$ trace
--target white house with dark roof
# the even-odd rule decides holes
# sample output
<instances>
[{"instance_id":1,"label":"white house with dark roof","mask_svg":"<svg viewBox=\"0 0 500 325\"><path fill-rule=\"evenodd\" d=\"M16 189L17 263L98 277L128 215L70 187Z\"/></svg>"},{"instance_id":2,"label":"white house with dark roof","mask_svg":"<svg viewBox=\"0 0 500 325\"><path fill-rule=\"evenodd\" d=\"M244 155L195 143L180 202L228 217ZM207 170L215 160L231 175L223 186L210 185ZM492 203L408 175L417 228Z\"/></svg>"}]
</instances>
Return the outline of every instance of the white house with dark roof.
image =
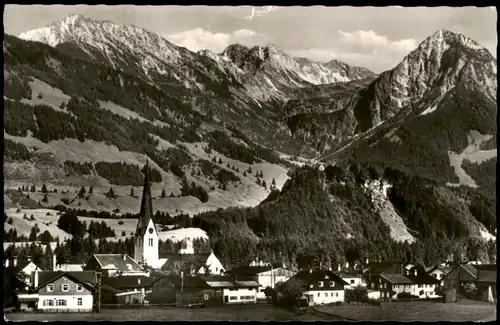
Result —
<instances>
[{"instance_id":1,"label":"white house with dark roof","mask_svg":"<svg viewBox=\"0 0 500 325\"><path fill-rule=\"evenodd\" d=\"M28 257L20 261L17 260L17 258L7 259L4 266L6 267L14 267L17 274L23 274L25 279L26 289L33 286L32 279L32 273L36 271L43 271L30 259L32 258Z\"/></svg>"},{"instance_id":2,"label":"white house with dark roof","mask_svg":"<svg viewBox=\"0 0 500 325\"><path fill-rule=\"evenodd\" d=\"M45 272L34 272L34 282L35 288L31 291L38 297L37 310L49 312L92 312L93 308L93 298L97 281L96 272L91 271L73 272L60 272L49 271Z\"/></svg>"}]
</instances>

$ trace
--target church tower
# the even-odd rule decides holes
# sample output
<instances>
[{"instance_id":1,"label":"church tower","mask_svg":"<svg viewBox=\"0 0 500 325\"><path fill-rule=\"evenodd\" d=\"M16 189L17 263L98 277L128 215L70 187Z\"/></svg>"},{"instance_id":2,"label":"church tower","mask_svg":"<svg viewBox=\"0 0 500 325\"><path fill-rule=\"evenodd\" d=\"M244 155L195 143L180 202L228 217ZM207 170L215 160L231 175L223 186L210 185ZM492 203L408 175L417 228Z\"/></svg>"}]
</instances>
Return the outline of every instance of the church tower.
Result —
<instances>
[{"instance_id":1,"label":"church tower","mask_svg":"<svg viewBox=\"0 0 500 325\"><path fill-rule=\"evenodd\" d=\"M140 263L155 267L159 259L158 252L159 248L158 244L158 232L153 221L153 214L152 199L149 181L148 178L148 162L146 162L145 171L144 170L145 178L143 192L138 223L136 229L135 237L134 260Z\"/></svg>"}]
</instances>

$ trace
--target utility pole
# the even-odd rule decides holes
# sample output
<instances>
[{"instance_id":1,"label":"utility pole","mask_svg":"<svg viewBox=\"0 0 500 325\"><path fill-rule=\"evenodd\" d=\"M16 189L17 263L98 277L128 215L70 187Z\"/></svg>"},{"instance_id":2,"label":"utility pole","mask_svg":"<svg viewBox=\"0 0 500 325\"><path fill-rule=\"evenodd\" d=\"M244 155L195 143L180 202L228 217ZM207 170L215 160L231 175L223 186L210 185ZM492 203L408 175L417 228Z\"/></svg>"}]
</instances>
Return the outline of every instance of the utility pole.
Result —
<instances>
[{"instance_id":1,"label":"utility pole","mask_svg":"<svg viewBox=\"0 0 500 325\"><path fill-rule=\"evenodd\" d=\"M97 272L97 276L98 284L97 282L98 290L98 297L97 312L100 313L101 311L101 280L102 274L101 272Z\"/></svg>"}]
</instances>

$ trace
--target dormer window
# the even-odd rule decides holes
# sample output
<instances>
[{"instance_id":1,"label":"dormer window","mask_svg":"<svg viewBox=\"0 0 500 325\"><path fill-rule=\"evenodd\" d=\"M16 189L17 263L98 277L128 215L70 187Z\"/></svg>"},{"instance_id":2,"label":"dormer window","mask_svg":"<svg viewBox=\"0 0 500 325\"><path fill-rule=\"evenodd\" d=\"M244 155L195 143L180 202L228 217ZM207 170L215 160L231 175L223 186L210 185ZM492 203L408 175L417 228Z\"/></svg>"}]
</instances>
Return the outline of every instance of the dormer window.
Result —
<instances>
[{"instance_id":1,"label":"dormer window","mask_svg":"<svg viewBox=\"0 0 500 325\"><path fill-rule=\"evenodd\" d=\"M83 287L82 284L77 284L77 290L78 292L82 292L83 291Z\"/></svg>"},{"instance_id":2,"label":"dormer window","mask_svg":"<svg viewBox=\"0 0 500 325\"><path fill-rule=\"evenodd\" d=\"M69 284L62 284L62 287L61 288L63 292L68 292L69 290Z\"/></svg>"},{"instance_id":3,"label":"dormer window","mask_svg":"<svg viewBox=\"0 0 500 325\"><path fill-rule=\"evenodd\" d=\"M335 287L335 281L330 281L330 285L329 283L330 287Z\"/></svg>"},{"instance_id":4,"label":"dormer window","mask_svg":"<svg viewBox=\"0 0 500 325\"><path fill-rule=\"evenodd\" d=\"M318 283L318 287L323 287L324 284L323 281L319 281Z\"/></svg>"},{"instance_id":5,"label":"dormer window","mask_svg":"<svg viewBox=\"0 0 500 325\"><path fill-rule=\"evenodd\" d=\"M49 284L48 286L47 284L47 292L53 292L54 288L53 284Z\"/></svg>"}]
</instances>

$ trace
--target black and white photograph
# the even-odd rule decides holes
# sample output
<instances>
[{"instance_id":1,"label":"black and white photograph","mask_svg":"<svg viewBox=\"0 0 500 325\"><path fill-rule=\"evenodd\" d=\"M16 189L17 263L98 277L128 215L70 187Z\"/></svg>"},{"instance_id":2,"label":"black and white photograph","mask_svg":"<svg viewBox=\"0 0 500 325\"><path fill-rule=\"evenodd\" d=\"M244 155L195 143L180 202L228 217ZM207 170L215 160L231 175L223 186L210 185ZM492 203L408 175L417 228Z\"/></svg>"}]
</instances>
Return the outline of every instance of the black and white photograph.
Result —
<instances>
[{"instance_id":1,"label":"black and white photograph","mask_svg":"<svg viewBox=\"0 0 500 325\"><path fill-rule=\"evenodd\" d=\"M8 4L3 6L3 129L3 197L4 213L3 258L3 322L102 321L290 321L495 322L497 305L496 188L497 148L497 7L312 6L132 5L33 5Z\"/></svg>"}]
</instances>

